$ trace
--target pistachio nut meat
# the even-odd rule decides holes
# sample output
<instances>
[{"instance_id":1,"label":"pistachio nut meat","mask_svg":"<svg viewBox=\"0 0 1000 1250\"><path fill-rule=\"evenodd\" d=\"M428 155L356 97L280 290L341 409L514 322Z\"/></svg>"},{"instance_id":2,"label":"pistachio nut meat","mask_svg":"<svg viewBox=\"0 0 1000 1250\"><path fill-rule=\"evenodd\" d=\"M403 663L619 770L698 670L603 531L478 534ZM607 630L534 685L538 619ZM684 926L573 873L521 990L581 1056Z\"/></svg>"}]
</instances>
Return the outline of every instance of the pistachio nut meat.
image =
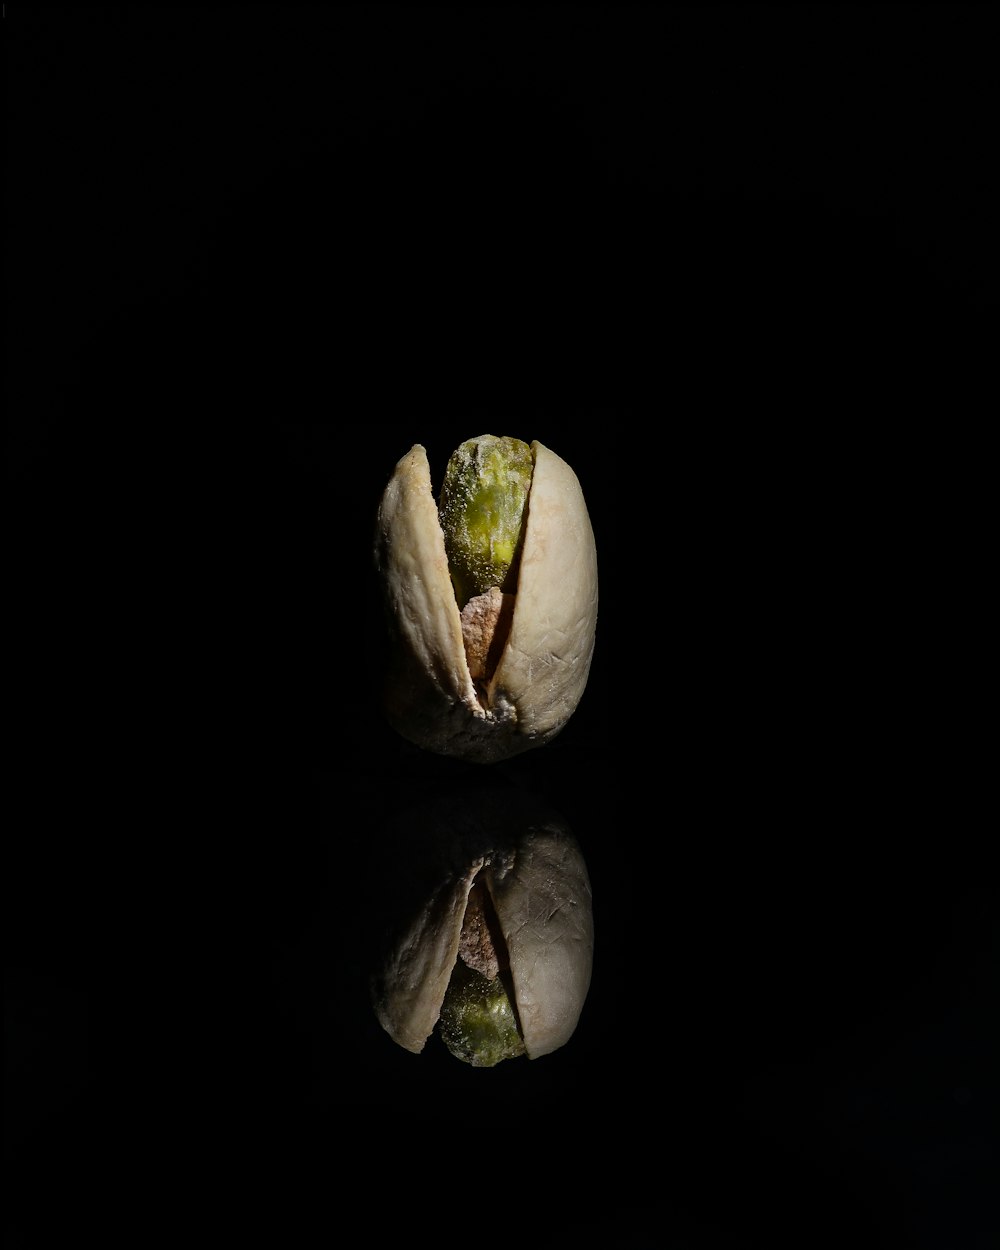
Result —
<instances>
[{"instance_id":1,"label":"pistachio nut meat","mask_svg":"<svg viewBox=\"0 0 1000 1250\"><path fill-rule=\"evenodd\" d=\"M419 1055L434 1032L454 1057L474 1067L493 1067L504 1060L524 1056L534 1060L564 1046L575 1032L591 983L594 942L591 886L581 847L562 818L525 794L495 793L473 797L450 794L424 815L409 814L409 835L397 841L401 850L392 867L405 886L381 935L376 965L370 981L372 1003L379 1022L392 1039L404 1049Z\"/></svg>"},{"instance_id":2,"label":"pistachio nut meat","mask_svg":"<svg viewBox=\"0 0 1000 1250\"><path fill-rule=\"evenodd\" d=\"M543 444L486 434L466 441L450 456L438 502L434 498L426 447L416 443L398 462L382 496L376 518L375 563L384 596L389 632L384 704L388 720L404 738L432 752L483 764L502 760L552 740L574 713L587 685L595 644L598 602L596 541L580 483L570 465Z\"/></svg>"}]
</instances>

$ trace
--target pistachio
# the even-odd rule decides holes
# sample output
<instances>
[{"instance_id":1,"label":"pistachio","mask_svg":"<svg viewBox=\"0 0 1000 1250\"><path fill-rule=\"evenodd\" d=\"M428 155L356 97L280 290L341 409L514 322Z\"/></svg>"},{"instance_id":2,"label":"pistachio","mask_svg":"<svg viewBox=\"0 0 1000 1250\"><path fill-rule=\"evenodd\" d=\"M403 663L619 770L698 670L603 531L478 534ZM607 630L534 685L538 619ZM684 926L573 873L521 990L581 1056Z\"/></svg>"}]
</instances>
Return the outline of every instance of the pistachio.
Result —
<instances>
[{"instance_id":1,"label":"pistachio","mask_svg":"<svg viewBox=\"0 0 1000 1250\"><path fill-rule=\"evenodd\" d=\"M464 442L451 456L446 469L440 500L440 517L450 571L459 608L464 608L473 597L485 594L493 588L512 590L522 522L530 490L533 467L531 451L527 444L514 438L485 435Z\"/></svg>"},{"instance_id":2,"label":"pistachio","mask_svg":"<svg viewBox=\"0 0 1000 1250\"><path fill-rule=\"evenodd\" d=\"M568 463L541 443L484 435L461 444L448 463L438 509L433 496L426 448L417 443L399 460L381 498L376 525L375 560L385 598L390 642L384 701L388 720L404 738L433 752L481 763L498 761L550 741L574 714L588 682L596 635L598 584L595 538L579 481Z\"/></svg>"},{"instance_id":3,"label":"pistachio","mask_svg":"<svg viewBox=\"0 0 1000 1250\"><path fill-rule=\"evenodd\" d=\"M443 1042L454 1056L475 1066L493 1066L501 1060L525 1054L525 1048L519 1029L510 981L510 970L500 935L494 936L495 921L491 922L492 903L485 886L477 879L470 889L459 939L458 957L442 1002L439 1029Z\"/></svg>"},{"instance_id":4,"label":"pistachio","mask_svg":"<svg viewBox=\"0 0 1000 1250\"><path fill-rule=\"evenodd\" d=\"M392 867L382 866L379 887L391 894L393 877L398 885L383 931L371 985L372 1002L380 1024L399 1046L418 1054L435 1031L452 1056L475 1067L492 1067L510 1057L539 1058L563 1046L574 1033L590 987L594 938L590 882L581 849L561 816L524 791L495 787L474 792L451 789L428 805L408 806L395 836L384 839L382 846L394 846Z\"/></svg>"}]
</instances>

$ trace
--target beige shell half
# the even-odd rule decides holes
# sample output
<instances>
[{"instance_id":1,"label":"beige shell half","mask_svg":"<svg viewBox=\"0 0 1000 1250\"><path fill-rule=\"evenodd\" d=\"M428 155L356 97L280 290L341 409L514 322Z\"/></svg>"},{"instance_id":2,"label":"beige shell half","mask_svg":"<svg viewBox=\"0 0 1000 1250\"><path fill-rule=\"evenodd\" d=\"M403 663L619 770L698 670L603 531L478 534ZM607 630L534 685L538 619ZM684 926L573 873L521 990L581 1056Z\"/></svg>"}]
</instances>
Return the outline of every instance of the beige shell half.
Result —
<instances>
[{"instance_id":1,"label":"beige shell half","mask_svg":"<svg viewBox=\"0 0 1000 1250\"><path fill-rule=\"evenodd\" d=\"M516 1007L527 1057L534 1059L550 1053L567 1043L579 1020L591 983L594 942L591 885L580 846L563 822L551 815L523 821L524 803L508 808L509 832L499 831L499 821L492 815L471 832L458 815L443 820L437 837L418 836L410 840L411 853L421 861L409 880L433 878L433 885L398 918L372 983L372 1001L379 1022L396 1043L414 1053L420 1053L437 1025L448 984L457 959L463 919L472 883L477 879L489 891L506 946Z\"/></svg>"},{"instance_id":2,"label":"beige shell half","mask_svg":"<svg viewBox=\"0 0 1000 1250\"><path fill-rule=\"evenodd\" d=\"M588 680L595 642L598 602L597 560L594 534L578 478L567 463L538 441L531 443L534 461L511 629L505 648L482 700L471 678L463 645L461 619L451 581L425 447L417 443L398 463L384 492L377 517L376 560L386 598L392 639L384 705L390 722L402 736L428 750L477 762L493 762L545 743L563 728L579 703Z\"/></svg>"}]
</instances>

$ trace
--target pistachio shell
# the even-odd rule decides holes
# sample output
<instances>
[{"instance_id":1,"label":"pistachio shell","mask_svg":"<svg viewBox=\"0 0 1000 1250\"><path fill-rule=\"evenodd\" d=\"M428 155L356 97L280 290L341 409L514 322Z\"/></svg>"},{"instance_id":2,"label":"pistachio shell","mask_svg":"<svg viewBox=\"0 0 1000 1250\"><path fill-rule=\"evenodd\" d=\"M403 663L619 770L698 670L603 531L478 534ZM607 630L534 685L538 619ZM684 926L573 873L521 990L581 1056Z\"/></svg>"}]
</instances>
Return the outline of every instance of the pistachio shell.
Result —
<instances>
[{"instance_id":1,"label":"pistachio shell","mask_svg":"<svg viewBox=\"0 0 1000 1250\"><path fill-rule=\"evenodd\" d=\"M581 847L560 815L522 791L492 789L475 795L451 793L426 809L409 811L401 835L384 843L396 847L392 875L405 886L394 898L395 913L386 925L371 987L374 1010L384 1029L403 1048L419 1054L439 1022L442 1005L458 956L466 907L474 882L488 892L499 929L525 1052L533 1060L564 1046L575 1030L590 987L594 941L591 886ZM390 889L388 869L384 870L381 882Z\"/></svg>"},{"instance_id":2,"label":"pistachio shell","mask_svg":"<svg viewBox=\"0 0 1000 1250\"><path fill-rule=\"evenodd\" d=\"M568 464L538 441L531 443L534 463L509 634L493 674L477 684L471 675L463 641L462 619L453 589L425 448L417 443L399 461L379 503L374 554L386 601L391 640L385 695L387 718L401 735L427 750L480 763L494 762L550 741L565 725L578 706L588 680L595 642L598 601L597 559L594 535L579 480Z\"/></svg>"}]
</instances>

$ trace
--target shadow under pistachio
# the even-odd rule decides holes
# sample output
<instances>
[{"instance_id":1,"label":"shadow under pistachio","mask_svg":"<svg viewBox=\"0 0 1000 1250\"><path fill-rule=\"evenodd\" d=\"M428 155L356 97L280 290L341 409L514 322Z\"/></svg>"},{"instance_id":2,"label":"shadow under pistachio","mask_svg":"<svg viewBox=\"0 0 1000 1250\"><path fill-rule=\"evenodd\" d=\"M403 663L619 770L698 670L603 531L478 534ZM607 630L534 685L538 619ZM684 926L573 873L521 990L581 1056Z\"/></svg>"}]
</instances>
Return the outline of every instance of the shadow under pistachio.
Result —
<instances>
[{"instance_id":1,"label":"shadow under pistachio","mask_svg":"<svg viewBox=\"0 0 1000 1250\"><path fill-rule=\"evenodd\" d=\"M390 817L378 853L379 908L370 988L372 1005L383 1028L398 1045L418 1055L436 1028L447 1049L458 1059L476 1067L491 1067L510 1057L540 1058L564 1046L575 1030L590 987L594 942L591 885L580 847L560 813L515 783L492 780L462 782L399 804Z\"/></svg>"}]
</instances>

